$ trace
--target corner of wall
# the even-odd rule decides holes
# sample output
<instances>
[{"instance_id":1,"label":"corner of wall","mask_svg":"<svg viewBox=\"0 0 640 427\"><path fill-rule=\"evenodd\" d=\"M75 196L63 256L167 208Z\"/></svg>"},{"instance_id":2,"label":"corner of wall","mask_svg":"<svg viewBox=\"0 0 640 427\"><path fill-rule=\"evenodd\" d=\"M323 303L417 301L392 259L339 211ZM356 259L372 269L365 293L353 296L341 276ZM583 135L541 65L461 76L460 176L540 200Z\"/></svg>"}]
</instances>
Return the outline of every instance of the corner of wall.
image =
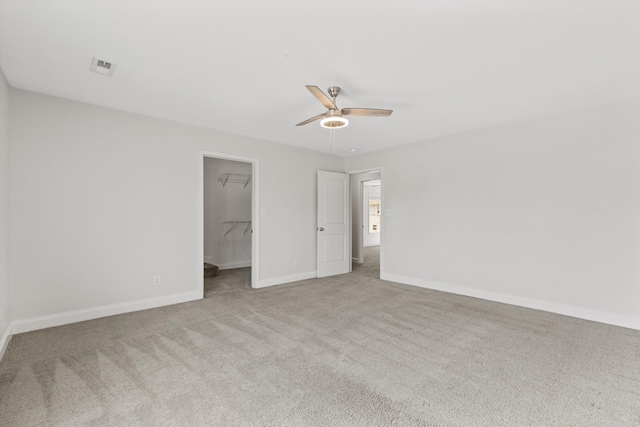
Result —
<instances>
[{"instance_id":1,"label":"corner of wall","mask_svg":"<svg viewBox=\"0 0 640 427\"><path fill-rule=\"evenodd\" d=\"M1 361L10 340L12 331L11 325L10 272L9 258L10 244L10 219L9 215L10 201L10 143L11 121L11 89L1 68L0 71L0 338L0 359Z\"/></svg>"},{"instance_id":2,"label":"corner of wall","mask_svg":"<svg viewBox=\"0 0 640 427\"><path fill-rule=\"evenodd\" d=\"M0 362L1 362L4 356L6 349L7 349L12 336L12 332L11 323L9 323L5 329L4 332L0 338Z\"/></svg>"}]
</instances>

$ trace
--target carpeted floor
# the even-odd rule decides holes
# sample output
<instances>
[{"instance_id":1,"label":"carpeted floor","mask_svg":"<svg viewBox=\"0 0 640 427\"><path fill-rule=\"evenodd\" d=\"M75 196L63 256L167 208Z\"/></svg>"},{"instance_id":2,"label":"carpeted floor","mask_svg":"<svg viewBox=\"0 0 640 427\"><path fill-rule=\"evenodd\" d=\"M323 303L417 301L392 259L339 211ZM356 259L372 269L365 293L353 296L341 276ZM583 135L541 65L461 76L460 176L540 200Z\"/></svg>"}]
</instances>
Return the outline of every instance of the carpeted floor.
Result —
<instances>
[{"instance_id":1,"label":"carpeted floor","mask_svg":"<svg viewBox=\"0 0 640 427\"><path fill-rule=\"evenodd\" d=\"M371 247L365 247L364 250L363 264L352 263L352 272L357 274L359 276L363 276L369 278L376 279L380 279L380 246L373 246Z\"/></svg>"},{"instance_id":2,"label":"carpeted floor","mask_svg":"<svg viewBox=\"0 0 640 427\"><path fill-rule=\"evenodd\" d=\"M14 336L0 368L0 425L5 426L188 426L379 426L386 425L409 426L640 426L640 332L507 305L379 281L375 253L361 266L355 266L352 274L256 290L249 289L249 269L222 271L219 277L207 281L204 300L53 328Z\"/></svg>"}]
</instances>

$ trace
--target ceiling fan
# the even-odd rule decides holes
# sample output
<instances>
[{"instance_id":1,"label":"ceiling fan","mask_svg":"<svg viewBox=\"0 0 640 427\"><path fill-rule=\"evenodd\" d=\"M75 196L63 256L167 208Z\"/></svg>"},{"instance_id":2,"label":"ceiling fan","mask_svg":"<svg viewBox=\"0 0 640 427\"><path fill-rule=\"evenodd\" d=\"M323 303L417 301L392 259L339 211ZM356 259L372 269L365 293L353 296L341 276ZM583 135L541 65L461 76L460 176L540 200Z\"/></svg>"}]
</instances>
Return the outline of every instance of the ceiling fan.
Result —
<instances>
[{"instance_id":1,"label":"ceiling fan","mask_svg":"<svg viewBox=\"0 0 640 427\"><path fill-rule=\"evenodd\" d=\"M348 115L357 116L389 116L394 110L362 108L348 108L338 109L335 103L337 97L342 88L335 86L328 87L328 93L334 99L331 99L316 86L310 85L305 86L328 110L327 112L316 116L299 123L295 126L302 126L317 120L321 119L321 126L330 129L335 129L344 127L348 125L348 120L343 117Z\"/></svg>"}]
</instances>

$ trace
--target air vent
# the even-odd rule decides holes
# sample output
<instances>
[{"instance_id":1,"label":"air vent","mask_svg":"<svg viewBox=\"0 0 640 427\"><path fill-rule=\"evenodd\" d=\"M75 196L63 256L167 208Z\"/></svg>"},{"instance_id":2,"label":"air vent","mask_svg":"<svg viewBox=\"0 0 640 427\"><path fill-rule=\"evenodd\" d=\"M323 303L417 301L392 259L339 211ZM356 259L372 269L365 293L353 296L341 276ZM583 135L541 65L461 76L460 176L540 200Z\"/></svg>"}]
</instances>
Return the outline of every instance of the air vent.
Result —
<instances>
[{"instance_id":1,"label":"air vent","mask_svg":"<svg viewBox=\"0 0 640 427\"><path fill-rule=\"evenodd\" d=\"M113 63L103 60L94 57L91 66L90 71L103 75L108 76L112 76L114 72L117 65Z\"/></svg>"}]
</instances>

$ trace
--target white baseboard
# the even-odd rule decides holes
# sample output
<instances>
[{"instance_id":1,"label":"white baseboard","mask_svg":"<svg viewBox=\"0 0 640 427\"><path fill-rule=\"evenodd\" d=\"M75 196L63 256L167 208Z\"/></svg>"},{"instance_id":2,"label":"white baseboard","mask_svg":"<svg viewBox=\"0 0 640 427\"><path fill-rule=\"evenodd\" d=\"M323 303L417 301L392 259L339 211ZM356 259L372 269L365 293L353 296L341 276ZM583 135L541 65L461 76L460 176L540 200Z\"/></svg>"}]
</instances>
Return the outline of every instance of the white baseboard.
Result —
<instances>
[{"instance_id":1,"label":"white baseboard","mask_svg":"<svg viewBox=\"0 0 640 427\"><path fill-rule=\"evenodd\" d=\"M244 261L229 263L220 264L216 264L214 265L218 265L219 270L224 270L240 268L251 267L251 262L249 259L248 261Z\"/></svg>"},{"instance_id":2,"label":"white baseboard","mask_svg":"<svg viewBox=\"0 0 640 427\"><path fill-rule=\"evenodd\" d=\"M612 313L588 309L562 304L545 301L526 298L505 294L476 289L460 286L397 275L393 274L381 273L381 279L388 281L435 290L467 296L523 307L549 312L592 321L624 327L632 329L640 330L640 318L628 316L624 316Z\"/></svg>"},{"instance_id":3,"label":"white baseboard","mask_svg":"<svg viewBox=\"0 0 640 427\"><path fill-rule=\"evenodd\" d=\"M251 260L240 261L236 262L217 264L213 259L213 257L204 257L204 262L207 263L218 266L219 270L224 270L240 268L251 267Z\"/></svg>"},{"instance_id":4,"label":"white baseboard","mask_svg":"<svg viewBox=\"0 0 640 427\"><path fill-rule=\"evenodd\" d=\"M120 314L132 312L197 300L202 298L202 290L183 293L129 302L78 310L21 320L11 322L11 334L15 334L89 320Z\"/></svg>"},{"instance_id":5,"label":"white baseboard","mask_svg":"<svg viewBox=\"0 0 640 427\"><path fill-rule=\"evenodd\" d=\"M288 283L315 278L317 277L317 271L309 271L309 272L293 274L293 275L282 276L268 279L260 280L257 286L254 286L254 288L261 288L283 284Z\"/></svg>"},{"instance_id":6,"label":"white baseboard","mask_svg":"<svg viewBox=\"0 0 640 427\"><path fill-rule=\"evenodd\" d=\"M0 361L1 361L7 348L12 336L12 323L8 324L6 329L0 340Z\"/></svg>"}]
</instances>

